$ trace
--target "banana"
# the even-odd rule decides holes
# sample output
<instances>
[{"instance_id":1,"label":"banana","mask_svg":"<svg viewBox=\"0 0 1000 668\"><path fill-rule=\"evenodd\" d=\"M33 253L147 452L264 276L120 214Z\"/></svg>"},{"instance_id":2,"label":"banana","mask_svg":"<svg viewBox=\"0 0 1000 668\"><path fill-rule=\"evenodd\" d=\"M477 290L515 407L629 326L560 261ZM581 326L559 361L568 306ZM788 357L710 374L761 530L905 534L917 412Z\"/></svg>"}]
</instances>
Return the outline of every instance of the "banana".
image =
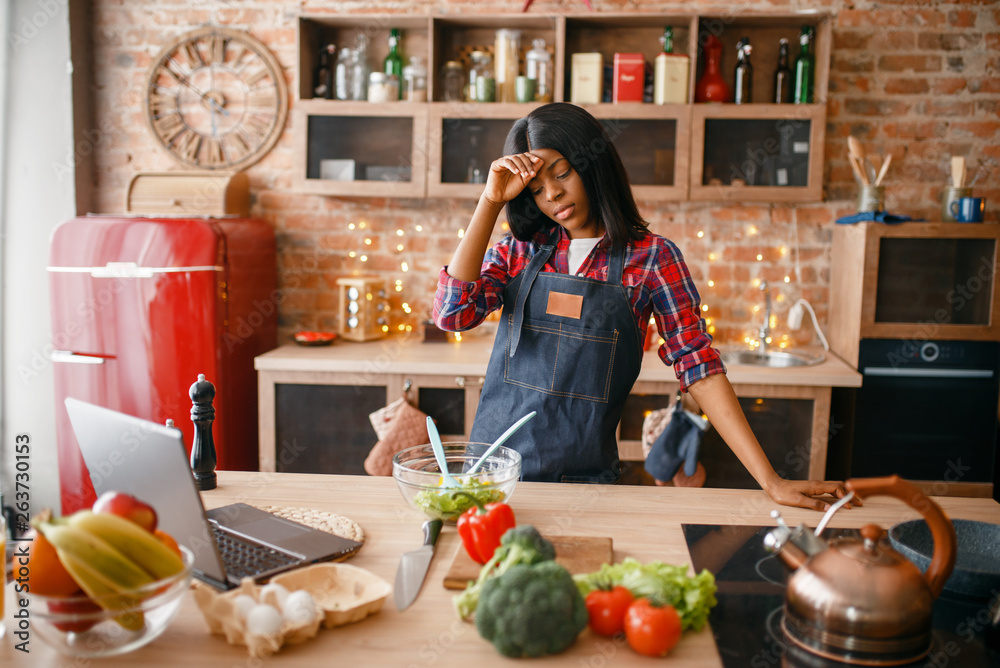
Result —
<instances>
[{"instance_id":1,"label":"banana","mask_svg":"<svg viewBox=\"0 0 1000 668\"><path fill-rule=\"evenodd\" d=\"M103 578L99 577L91 567L72 553L65 552L59 554L63 566L91 599L95 601L102 607L109 610L120 610L124 612L115 616L115 620L124 628L131 631L140 631L144 625L144 613L140 608L142 600L138 598L121 593L107 584Z\"/></svg>"},{"instance_id":2,"label":"banana","mask_svg":"<svg viewBox=\"0 0 1000 668\"><path fill-rule=\"evenodd\" d=\"M180 557L151 533L131 520L109 513L95 513L86 509L73 514L67 520L69 526L89 533L104 541L151 575L156 580L172 576L182 571L185 566Z\"/></svg>"},{"instance_id":3,"label":"banana","mask_svg":"<svg viewBox=\"0 0 1000 668\"><path fill-rule=\"evenodd\" d=\"M144 625L143 611L135 609L141 604L141 598L129 592L149 584L155 580L152 576L103 540L88 532L66 524L42 523L39 528L46 538L55 548L62 565L89 597L102 607L109 610L123 610L122 614L115 616L118 623L128 630L139 631Z\"/></svg>"},{"instance_id":4,"label":"banana","mask_svg":"<svg viewBox=\"0 0 1000 668\"><path fill-rule=\"evenodd\" d=\"M56 549L61 561L65 564L64 556L75 558L88 568L90 573L108 587L120 593L141 587L155 581L154 577L103 539L85 530L66 524L41 524L40 528L45 537Z\"/></svg>"}]
</instances>

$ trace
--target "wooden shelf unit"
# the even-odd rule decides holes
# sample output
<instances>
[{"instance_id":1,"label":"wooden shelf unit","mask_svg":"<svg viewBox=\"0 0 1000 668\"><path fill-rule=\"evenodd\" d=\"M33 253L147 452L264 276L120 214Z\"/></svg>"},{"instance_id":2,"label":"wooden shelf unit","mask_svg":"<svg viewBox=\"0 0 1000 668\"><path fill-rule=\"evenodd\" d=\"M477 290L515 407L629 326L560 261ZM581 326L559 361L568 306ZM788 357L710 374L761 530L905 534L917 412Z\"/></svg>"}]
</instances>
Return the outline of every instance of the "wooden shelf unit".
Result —
<instances>
[{"instance_id":1,"label":"wooden shelf unit","mask_svg":"<svg viewBox=\"0 0 1000 668\"><path fill-rule=\"evenodd\" d=\"M477 198L482 184L461 182L454 175L467 167L469 156L448 142L447 119L483 120L490 144L478 146L485 156L498 157L503 146L499 129L525 115L538 104L443 102L441 70L447 60L466 60L473 47L492 52L496 29L507 28L522 30L522 56L540 36L552 52L554 101L569 101L571 53L600 50L608 66L617 52L641 52L651 67L664 26L674 27L674 52L689 55L689 101L701 69L700 48L703 34L714 33L724 43L723 72L730 72L735 65L735 43L745 35L754 43L755 100L769 100L779 38L789 38L792 58L797 51L797 33L802 24L815 27L815 104L697 104L601 103L582 106L611 127L632 127L614 138L630 173L638 199L654 201L819 201L822 197L822 168L832 24L829 14L811 12L700 14L670 13L516 14L460 16L306 15L299 18L298 102L293 109L293 131L303 160L296 179L297 190L326 195ZM422 55L428 64L428 102L371 103L312 99L312 79L321 45L331 41L339 47L353 45L356 32L368 36L369 67L383 62L390 28L401 29L403 56ZM395 164L407 163L412 169L410 182L387 184L377 181L329 181L319 178L309 150L311 127L321 117L357 119L366 115L377 118L412 118L412 128L402 135L382 140L402 155ZM787 169L806 174L803 184L776 185L781 179L765 181L763 175L778 155L777 135L797 127L795 163ZM713 123L746 120L739 148L712 133ZM329 155L341 159L369 159L369 153L357 139L342 148L358 155ZM350 135L365 127L353 119L343 134ZM745 142L747 126L762 133L750 143ZM706 166L706 156L721 156L724 163ZM758 178L737 178L751 169ZM648 133L653 145L635 138ZM459 168L444 164L461 159Z\"/></svg>"}]
</instances>

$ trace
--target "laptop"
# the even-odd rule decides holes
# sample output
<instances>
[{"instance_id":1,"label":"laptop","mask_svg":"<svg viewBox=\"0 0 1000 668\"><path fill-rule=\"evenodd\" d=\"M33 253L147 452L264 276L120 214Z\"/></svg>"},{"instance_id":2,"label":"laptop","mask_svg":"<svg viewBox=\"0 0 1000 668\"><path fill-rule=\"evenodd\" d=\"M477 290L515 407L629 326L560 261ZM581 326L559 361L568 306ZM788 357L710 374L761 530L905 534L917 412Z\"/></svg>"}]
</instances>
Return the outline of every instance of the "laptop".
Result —
<instances>
[{"instance_id":1,"label":"laptop","mask_svg":"<svg viewBox=\"0 0 1000 668\"><path fill-rule=\"evenodd\" d=\"M262 581L277 573L312 563L345 559L361 548L360 543L293 522L242 503L236 503L206 511L194 481L181 431L68 397L65 404L94 487L98 495L110 490L128 493L153 506L158 516L158 526L194 553L193 576L219 589L235 588L245 576Z\"/></svg>"}]
</instances>

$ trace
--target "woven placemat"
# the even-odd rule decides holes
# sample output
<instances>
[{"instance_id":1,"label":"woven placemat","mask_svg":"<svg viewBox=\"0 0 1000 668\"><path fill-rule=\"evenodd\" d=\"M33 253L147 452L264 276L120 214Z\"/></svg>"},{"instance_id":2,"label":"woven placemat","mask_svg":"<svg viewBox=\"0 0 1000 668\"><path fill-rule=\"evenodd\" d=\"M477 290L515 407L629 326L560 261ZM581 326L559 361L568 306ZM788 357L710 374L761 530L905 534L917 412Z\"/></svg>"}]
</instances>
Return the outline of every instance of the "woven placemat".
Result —
<instances>
[{"instance_id":1,"label":"woven placemat","mask_svg":"<svg viewBox=\"0 0 1000 668\"><path fill-rule=\"evenodd\" d=\"M309 527L337 535L363 544L365 540L364 530L358 523L348 517L328 512L308 508L296 507L268 506L257 506L259 509L289 520L303 524Z\"/></svg>"}]
</instances>

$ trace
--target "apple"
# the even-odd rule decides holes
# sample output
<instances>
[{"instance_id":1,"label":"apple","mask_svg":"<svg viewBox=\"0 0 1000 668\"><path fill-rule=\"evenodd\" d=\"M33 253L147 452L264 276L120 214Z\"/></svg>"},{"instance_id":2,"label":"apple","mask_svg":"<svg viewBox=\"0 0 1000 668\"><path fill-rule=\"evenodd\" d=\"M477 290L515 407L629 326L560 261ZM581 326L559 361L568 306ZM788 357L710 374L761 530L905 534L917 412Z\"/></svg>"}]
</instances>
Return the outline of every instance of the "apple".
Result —
<instances>
[{"instance_id":1,"label":"apple","mask_svg":"<svg viewBox=\"0 0 1000 668\"><path fill-rule=\"evenodd\" d=\"M155 532L158 520L156 511L152 506L126 493L113 491L108 491L101 495L93 505L92 510L96 513L110 513L123 517L132 521L151 532Z\"/></svg>"},{"instance_id":2,"label":"apple","mask_svg":"<svg viewBox=\"0 0 1000 668\"><path fill-rule=\"evenodd\" d=\"M95 613L101 613L102 608L85 596L81 589L76 596L62 600L55 598L48 601L49 613L64 615L91 615ZM65 632L81 633L87 631L100 621L100 616L91 618L84 618L77 620L57 622L52 622L55 627Z\"/></svg>"}]
</instances>

